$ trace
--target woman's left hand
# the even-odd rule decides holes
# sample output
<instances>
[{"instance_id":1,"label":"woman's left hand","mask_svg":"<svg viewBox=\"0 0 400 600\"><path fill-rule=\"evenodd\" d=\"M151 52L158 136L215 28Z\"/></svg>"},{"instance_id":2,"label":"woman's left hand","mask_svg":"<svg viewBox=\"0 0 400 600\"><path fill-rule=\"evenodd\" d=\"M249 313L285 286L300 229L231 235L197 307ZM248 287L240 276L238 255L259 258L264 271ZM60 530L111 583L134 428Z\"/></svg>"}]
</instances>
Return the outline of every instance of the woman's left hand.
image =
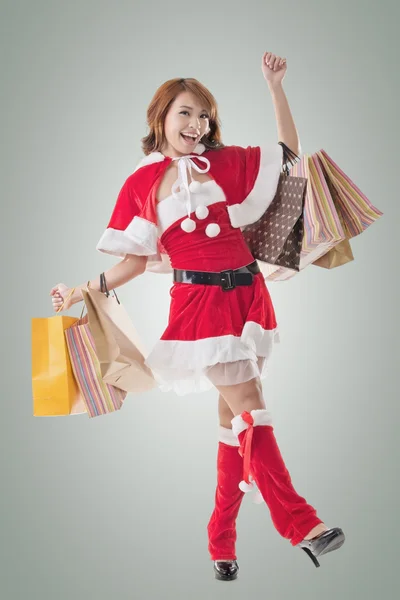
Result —
<instances>
[{"instance_id":1,"label":"woman's left hand","mask_svg":"<svg viewBox=\"0 0 400 600\"><path fill-rule=\"evenodd\" d=\"M273 85L280 84L283 80L286 73L287 68L287 64L286 59L276 55L270 52L264 52L262 59L262 66L261 66L264 78L265 78L269 85Z\"/></svg>"}]
</instances>

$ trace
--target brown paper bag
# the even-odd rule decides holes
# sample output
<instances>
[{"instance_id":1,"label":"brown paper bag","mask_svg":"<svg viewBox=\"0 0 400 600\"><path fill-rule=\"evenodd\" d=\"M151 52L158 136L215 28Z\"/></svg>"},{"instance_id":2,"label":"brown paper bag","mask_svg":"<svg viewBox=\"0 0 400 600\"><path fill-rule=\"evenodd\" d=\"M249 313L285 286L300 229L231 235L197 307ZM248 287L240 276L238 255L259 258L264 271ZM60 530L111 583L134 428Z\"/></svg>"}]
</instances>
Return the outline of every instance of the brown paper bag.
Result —
<instances>
[{"instance_id":1,"label":"brown paper bag","mask_svg":"<svg viewBox=\"0 0 400 600\"><path fill-rule=\"evenodd\" d=\"M327 269L331 269L345 264L354 260L354 258L349 240L347 239L340 242L333 248L320 258L313 262L313 264Z\"/></svg>"},{"instance_id":2,"label":"brown paper bag","mask_svg":"<svg viewBox=\"0 0 400 600\"><path fill-rule=\"evenodd\" d=\"M101 292L89 288L81 290L86 306L90 328L96 348L96 354L99 360L103 381L127 392L142 392L156 387L156 382L150 369L145 365L144 348L126 310L115 296L107 296Z\"/></svg>"}]
</instances>

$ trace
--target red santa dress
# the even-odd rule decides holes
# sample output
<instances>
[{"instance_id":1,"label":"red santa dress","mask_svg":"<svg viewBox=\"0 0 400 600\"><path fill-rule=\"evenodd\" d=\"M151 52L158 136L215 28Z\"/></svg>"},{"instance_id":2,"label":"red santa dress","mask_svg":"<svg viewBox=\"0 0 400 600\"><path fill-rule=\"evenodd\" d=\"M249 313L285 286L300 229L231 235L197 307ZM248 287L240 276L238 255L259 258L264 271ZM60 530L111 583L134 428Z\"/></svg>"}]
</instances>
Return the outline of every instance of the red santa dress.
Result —
<instances>
[{"instance_id":1,"label":"red santa dress","mask_svg":"<svg viewBox=\"0 0 400 600\"><path fill-rule=\"evenodd\" d=\"M123 258L127 253L148 256L147 270L158 273L172 273L174 269L213 272L238 269L255 261L242 236L241 227L259 220L274 198L282 165L282 147L277 143L264 146L249 147L229 146L220 149L206 150L204 144L198 144L192 154L173 158L156 151L144 158L125 182L119 194L109 223L96 248L100 251ZM265 377L267 362L274 344L280 340L273 305L262 273L257 273L250 286L240 286L224 291L220 286L184 283L173 283L170 292L171 299L168 323L164 333L146 358L146 363L151 369L162 391L174 390L179 395L208 390L214 385L229 385L246 381L256 376ZM172 160L178 160L178 178L173 186L171 195L157 203L156 195L161 179ZM210 180L202 183L192 180L192 170L210 175Z\"/></svg>"}]
</instances>

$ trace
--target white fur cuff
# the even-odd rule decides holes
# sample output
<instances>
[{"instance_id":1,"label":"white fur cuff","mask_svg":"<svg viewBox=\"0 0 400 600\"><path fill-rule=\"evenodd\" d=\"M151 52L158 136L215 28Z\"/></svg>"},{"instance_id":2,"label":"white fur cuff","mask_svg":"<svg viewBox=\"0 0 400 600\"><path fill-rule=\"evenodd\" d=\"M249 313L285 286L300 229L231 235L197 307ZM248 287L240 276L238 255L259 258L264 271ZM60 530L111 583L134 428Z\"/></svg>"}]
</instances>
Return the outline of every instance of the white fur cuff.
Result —
<instances>
[{"instance_id":1,"label":"white fur cuff","mask_svg":"<svg viewBox=\"0 0 400 600\"><path fill-rule=\"evenodd\" d=\"M257 409L249 411L254 421L254 426L267 425L272 425L272 414L265 409ZM233 433L237 436L248 427L248 424L242 419L241 415L237 415L231 420Z\"/></svg>"},{"instance_id":2,"label":"white fur cuff","mask_svg":"<svg viewBox=\"0 0 400 600\"><path fill-rule=\"evenodd\" d=\"M220 426L219 427L219 435L218 437L219 441L232 446L239 446L240 444L237 438L231 429Z\"/></svg>"},{"instance_id":3,"label":"white fur cuff","mask_svg":"<svg viewBox=\"0 0 400 600\"><path fill-rule=\"evenodd\" d=\"M111 228L107 228L96 247L98 251L123 258L128 254L132 254L142 256L157 255L158 251L157 246L157 229L156 225L136 215L125 230L118 230Z\"/></svg>"},{"instance_id":4,"label":"white fur cuff","mask_svg":"<svg viewBox=\"0 0 400 600\"><path fill-rule=\"evenodd\" d=\"M282 146L276 143L260 146L260 161L259 170L252 190L242 202L228 206L228 211L231 223L233 227L241 227L256 222L266 211L273 200L276 192L282 167L282 163L283 151Z\"/></svg>"}]
</instances>

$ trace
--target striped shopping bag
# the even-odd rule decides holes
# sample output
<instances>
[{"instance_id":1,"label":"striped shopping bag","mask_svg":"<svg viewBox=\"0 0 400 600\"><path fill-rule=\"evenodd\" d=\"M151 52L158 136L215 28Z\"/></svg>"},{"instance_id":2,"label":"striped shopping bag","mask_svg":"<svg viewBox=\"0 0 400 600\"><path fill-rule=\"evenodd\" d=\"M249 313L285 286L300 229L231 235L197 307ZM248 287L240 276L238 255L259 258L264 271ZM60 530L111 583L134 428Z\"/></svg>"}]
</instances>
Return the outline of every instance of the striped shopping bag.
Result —
<instances>
[{"instance_id":1,"label":"striped shopping bag","mask_svg":"<svg viewBox=\"0 0 400 600\"><path fill-rule=\"evenodd\" d=\"M114 412L120 409L127 394L127 392L108 384L103 381L100 369L100 364L97 356L93 336L88 321L88 314L73 323L65 332L66 341L73 371L75 378L82 395L89 417L94 417Z\"/></svg>"},{"instance_id":2,"label":"striped shopping bag","mask_svg":"<svg viewBox=\"0 0 400 600\"><path fill-rule=\"evenodd\" d=\"M360 234L364 231L379 218L384 214L373 205L355 184L340 168L326 152L322 149L316 153L316 155L324 172L324 176L330 189L334 200L335 206L341 220L345 232L346 238L350 239Z\"/></svg>"},{"instance_id":3,"label":"striped shopping bag","mask_svg":"<svg viewBox=\"0 0 400 600\"><path fill-rule=\"evenodd\" d=\"M292 167L290 174L309 177L308 193L306 197L304 215L304 224L305 230L300 261L300 270L313 263L322 266L332 264L336 266L342 265L353 260L349 240L362 232L380 217L383 213L376 208L372 204L355 184L340 168L325 151L322 149L312 155L303 155L300 161ZM276 281L289 279L297 273L291 270L268 265L263 271L265 278ZM340 248L346 248L346 254L335 250L336 246ZM326 260L318 260L328 254Z\"/></svg>"},{"instance_id":4,"label":"striped shopping bag","mask_svg":"<svg viewBox=\"0 0 400 600\"><path fill-rule=\"evenodd\" d=\"M352 181L331 158L324 150L320 150L317 155L321 165L347 239L341 242L312 264L326 268L333 268L346 264L354 259L350 243L350 239L361 233L381 216L383 213L373 206L367 198Z\"/></svg>"}]
</instances>

